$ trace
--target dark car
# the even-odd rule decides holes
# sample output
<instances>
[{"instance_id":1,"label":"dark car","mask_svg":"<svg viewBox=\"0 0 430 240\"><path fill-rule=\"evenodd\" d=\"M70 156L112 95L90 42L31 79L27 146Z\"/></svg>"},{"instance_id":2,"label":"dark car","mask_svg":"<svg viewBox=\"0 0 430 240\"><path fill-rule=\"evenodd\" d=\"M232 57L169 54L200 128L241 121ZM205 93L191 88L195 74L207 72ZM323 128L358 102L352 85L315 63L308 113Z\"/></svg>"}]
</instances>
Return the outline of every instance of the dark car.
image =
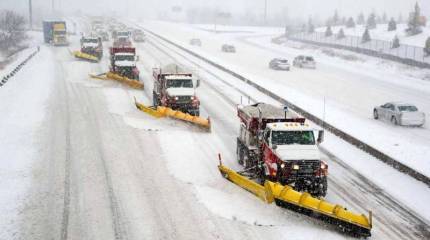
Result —
<instances>
[{"instance_id":1,"label":"dark car","mask_svg":"<svg viewBox=\"0 0 430 240\"><path fill-rule=\"evenodd\" d=\"M279 58L273 58L269 63L269 68L276 70L284 70L289 71L290 69L290 65L288 60L287 59Z\"/></svg>"}]
</instances>

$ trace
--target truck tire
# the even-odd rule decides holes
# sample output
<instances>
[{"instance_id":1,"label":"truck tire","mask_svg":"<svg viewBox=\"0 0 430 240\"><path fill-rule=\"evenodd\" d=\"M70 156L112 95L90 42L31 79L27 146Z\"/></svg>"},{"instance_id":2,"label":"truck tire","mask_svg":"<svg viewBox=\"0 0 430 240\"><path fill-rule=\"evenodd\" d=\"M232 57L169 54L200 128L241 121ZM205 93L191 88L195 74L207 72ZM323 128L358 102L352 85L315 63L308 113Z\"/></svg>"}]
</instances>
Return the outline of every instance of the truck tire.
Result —
<instances>
[{"instance_id":1,"label":"truck tire","mask_svg":"<svg viewBox=\"0 0 430 240\"><path fill-rule=\"evenodd\" d=\"M237 159L238 163L243 166L244 164L243 159L244 155L243 150L243 146L239 139L237 139L237 150L236 148Z\"/></svg>"},{"instance_id":2,"label":"truck tire","mask_svg":"<svg viewBox=\"0 0 430 240\"><path fill-rule=\"evenodd\" d=\"M379 117L379 115L376 109L374 109L374 111L373 115L375 120L377 120Z\"/></svg>"},{"instance_id":3,"label":"truck tire","mask_svg":"<svg viewBox=\"0 0 430 240\"><path fill-rule=\"evenodd\" d=\"M320 185L319 197L325 197L327 193L328 184L327 183L327 177L323 177L321 180Z\"/></svg>"},{"instance_id":4,"label":"truck tire","mask_svg":"<svg viewBox=\"0 0 430 240\"><path fill-rule=\"evenodd\" d=\"M158 100L157 96L155 92L153 92L153 106L155 107L159 106Z\"/></svg>"}]
</instances>

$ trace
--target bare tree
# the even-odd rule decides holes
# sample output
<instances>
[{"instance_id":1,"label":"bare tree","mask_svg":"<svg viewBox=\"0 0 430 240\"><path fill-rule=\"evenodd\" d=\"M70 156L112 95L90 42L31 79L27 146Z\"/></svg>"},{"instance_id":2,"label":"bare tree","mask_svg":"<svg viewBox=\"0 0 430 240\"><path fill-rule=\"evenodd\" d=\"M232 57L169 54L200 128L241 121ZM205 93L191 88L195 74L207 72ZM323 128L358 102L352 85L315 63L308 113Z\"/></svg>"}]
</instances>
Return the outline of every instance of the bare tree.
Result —
<instances>
[{"instance_id":1,"label":"bare tree","mask_svg":"<svg viewBox=\"0 0 430 240\"><path fill-rule=\"evenodd\" d=\"M10 53L18 49L23 47L22 45L23 41L27 39L27 35L25 31L26 21L24 17L12 11L6 10L0 12L0 50L6 53Z\"/></svg>"}]
</instances>

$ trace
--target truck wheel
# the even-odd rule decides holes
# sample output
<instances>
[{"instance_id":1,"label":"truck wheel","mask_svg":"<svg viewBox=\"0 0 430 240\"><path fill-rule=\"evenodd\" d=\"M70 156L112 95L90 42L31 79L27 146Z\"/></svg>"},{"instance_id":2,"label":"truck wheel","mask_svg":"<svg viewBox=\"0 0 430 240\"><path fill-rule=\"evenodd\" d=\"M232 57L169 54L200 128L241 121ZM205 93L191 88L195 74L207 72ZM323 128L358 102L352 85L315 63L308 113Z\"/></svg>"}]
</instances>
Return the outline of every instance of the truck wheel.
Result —
<instances>
[{"instance_id":1,"label":"truck wheel","mask_svg":"<svg viewBox=\"0 0 430 240\"><path fill-rule=\"evenodd\" d=\"M157 107L159 105L157 97L154 91L153 93L153 103L154 107Z\"/></svg>"},{"instance_id":2,"label":"truck wheel","mask_svg":"<svg viewBox=\"0 0 430 240\"><path fill-rule=\"evenodd\" d=\"M327 183L327 177L323 177L321 180L319 192L318 196L319 195L321 197L325 197L327 193L328 184Z\"/></svg>"},{"instance_id":3,"label":"truck wheel","mask_svg":"<svg viewBox=\"0 0 430 240\"><path fill-rule=\"evenodd\" d=\"M391 121L393 125L398 125L398 124L397 120L395 116L392 116Z\"/></svg>"},{"instance_id":4,"label":"truck wheel","mask_svg":"<svg viewBox=\"0 0 430 240\"><path fill-rule=\"evenodd\" d=\"M378 113L376 109L374 109L373 116L376 121L379 117Z\"/></svg>"},{"instance_id":5,"label":"truck wheel","mask_svg":"<svg viewBox=\"0 0 430 240\"><path fill-rule=\"evenodd\" d=\"M243 149L242 151L241 147L237 146L237 159L239 164L242 165L244 164L243 159Z\"/></svg>"}]
</instances>

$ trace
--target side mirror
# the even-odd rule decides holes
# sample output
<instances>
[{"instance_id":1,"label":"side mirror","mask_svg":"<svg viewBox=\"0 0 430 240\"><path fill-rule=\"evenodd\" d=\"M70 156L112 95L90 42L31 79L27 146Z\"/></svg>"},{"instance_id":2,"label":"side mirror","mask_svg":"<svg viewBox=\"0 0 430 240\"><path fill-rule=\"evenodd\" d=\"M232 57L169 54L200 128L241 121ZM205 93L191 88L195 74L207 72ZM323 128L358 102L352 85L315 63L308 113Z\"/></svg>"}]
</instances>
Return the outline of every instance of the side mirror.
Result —
<instances>
[{"instance_id":1,"label":"side mirror","mask_svg":"<svg viewBox=\"0 0 430 240\"><path fill-rule=\"evenodd\" d=\"M136 61L139 61L139 56L137 54L136 59Z\"/></svg>"},{"instance_id":2,"label":"side mirror","mask_svg":"<svg viewBox=\"0 0 430 240\"><path fill-rule=\"evenodd\" d=\"M196 87L197 89L200 85L200 79L197 79L196 82Z\"/></svg>"},{"instance_id":3,"label":"side mirror","mask_svg":"<svg viewBox=\"0 0 430 240\"><path fill-rule=\"evenodd\" d=\"M324 141L324 130L319 130L318 133L317 143L320 144Z\"/></svg>"},{"instance_id":4,"label":"side mirror","mask_svg":"<svg viewBox=\"0 0 430 240\"><path fill-rule=\"evenodd\" d=\"M276 150L277 149L277 145L275 144L273 144L272 147L273 150Z\"/></svg>"}]
</instances>

